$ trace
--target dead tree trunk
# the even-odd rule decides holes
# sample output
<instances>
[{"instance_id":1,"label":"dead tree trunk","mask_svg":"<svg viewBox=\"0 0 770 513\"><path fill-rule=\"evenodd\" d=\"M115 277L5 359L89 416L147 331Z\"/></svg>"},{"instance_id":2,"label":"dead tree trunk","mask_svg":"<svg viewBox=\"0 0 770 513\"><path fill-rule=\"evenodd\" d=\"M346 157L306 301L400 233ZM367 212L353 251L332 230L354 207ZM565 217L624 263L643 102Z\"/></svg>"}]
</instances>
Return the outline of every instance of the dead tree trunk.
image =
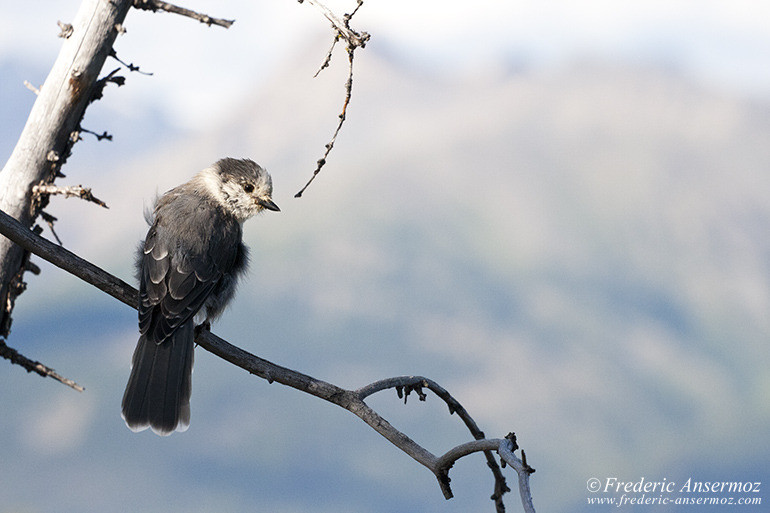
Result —
<instances>
[{"instance_id":1,"label":"dead tree trunk","mask_svg":"<svg viewBox=\"0 0 770 513\"><path fill-rule=\"evenodd\" d=\"M0 209L19 220L26 227L32 226L45 200L32 195L33 185L53 183L73 144L79 139L79 126L88 104L101 95L101 90L110 78L99 80L99 75L125 17L132 4L132 0L84 0L71 26L63 24L61 35L66 40L50 73L42 86L19 140L8 161L0 173ZM27 256L21 248L5 238L0 238L0 337L7 337L11 323L11 315L15 298L24 288L22 279L27 263Z\"/></svg>"}]
</instances>

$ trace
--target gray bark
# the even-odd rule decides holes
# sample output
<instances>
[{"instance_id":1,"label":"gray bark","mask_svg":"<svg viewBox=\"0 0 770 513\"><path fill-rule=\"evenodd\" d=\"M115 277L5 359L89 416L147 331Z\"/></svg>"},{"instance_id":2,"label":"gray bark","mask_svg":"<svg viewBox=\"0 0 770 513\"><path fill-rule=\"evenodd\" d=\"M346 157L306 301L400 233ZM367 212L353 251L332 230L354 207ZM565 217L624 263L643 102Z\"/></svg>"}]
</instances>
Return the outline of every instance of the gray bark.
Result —
<instances>
[{"instance_id":1,"label":"gray bark","mask_svg":"<svg viewBox=\"0 0 770 513\"><path fill-rule=\"evenodd\" d=\"M18 220L26 227L32 227L42 205L34 201L32 190L34 185L52 183L78 137L79 124L89 103L99 95L104 84L99 82L99 75L127 13L132 4L132 0L83 0L72 26L71 33L62 32L65 39L56 62L44 83L16 146L0 174L0 209ZM23 290L22 279L26 257L23 250L6 238L0 238L0 336L7 337L15 296Z\"/></svg>"}]
</instances>

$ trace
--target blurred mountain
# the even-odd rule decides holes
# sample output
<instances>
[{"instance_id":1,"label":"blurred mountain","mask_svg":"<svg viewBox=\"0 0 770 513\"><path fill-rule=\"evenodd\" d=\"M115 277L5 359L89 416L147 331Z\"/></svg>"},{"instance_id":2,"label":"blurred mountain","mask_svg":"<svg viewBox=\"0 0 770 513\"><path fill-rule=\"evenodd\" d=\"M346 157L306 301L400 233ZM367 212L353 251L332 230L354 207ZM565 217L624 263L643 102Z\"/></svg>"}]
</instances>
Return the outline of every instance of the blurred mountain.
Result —
<instances>
[{"instance_id":1,"label":"blurred mountain","mask_svg":"<svg viewBox=\"0 0 770 513\"><path fill-rule=\"evenodd\" d=\"M537 473L532 477L535 504L545 511L585 511L585 481L590 477L761 481L770 471L765 429L770 419L770 357L766 349L770 325L770 207L765 198L770 186L770 105L704 89L669 70L581 63L567 69L511 71L511 65L492 66L459 76L439 76L401 67L375 53L357 55L352 99L347 121L322 172L300 200L292 197L310 177L335 127L342 104L347 68L342 52L317 79L312 78L324 55L314 51L296 56L224 123L184 140L174 140L84 178L112 208L103 213L73 202L56 202L62 235L70 248L128 280L133 248L144 231L140 205L223 155L254 157L272 172L281 214L269 213L245 225L253 265L233 307L213 330L258 355L343 386L356 387L394 374L424 374L454 392L491 438L515 431ZM79 510L123 509L127 486L141 488L147 495L129 509L181 508L247 511L256 500L270 511L488 511L492 484L481 459L459 463L452 472L456 498L445 503L430 475L350 417L276 385L266 386L200 351L196 362L193 425L189 432L164 440L130 434L121 424L117 409L135 336L133 314L84 287L73 293L73 280L57 277L54 291L33 278L19 305L13 342L33 348L36 357L99 389L83 406L59 406L88 426L56 456L77 466L91 460L105 481L98 499L70 499ZM405 407L390 396L371 400L397 425L438 453L468 438L435 398ZM11 503L49 508L65 491L38 498L18 479L48 455L34 438L26 438L23 471L0 471L1 481L18 483ZM17 423L49 407L51 388L24 391L12 406L27 413L0 421L0 437L14 441L20 436ZM45 327L29 327L40 309L58 309L55 344ZM29 379L5 368L12 386L27 387ZM63 299L85 294L90 311ZM93 319L86 338L76 334ZM511 494L508 508L517 510L518 499ZM722 471L713 467L717 447ZM56 445L56 429L44 434Z\"/></svg>"}]
</instances>

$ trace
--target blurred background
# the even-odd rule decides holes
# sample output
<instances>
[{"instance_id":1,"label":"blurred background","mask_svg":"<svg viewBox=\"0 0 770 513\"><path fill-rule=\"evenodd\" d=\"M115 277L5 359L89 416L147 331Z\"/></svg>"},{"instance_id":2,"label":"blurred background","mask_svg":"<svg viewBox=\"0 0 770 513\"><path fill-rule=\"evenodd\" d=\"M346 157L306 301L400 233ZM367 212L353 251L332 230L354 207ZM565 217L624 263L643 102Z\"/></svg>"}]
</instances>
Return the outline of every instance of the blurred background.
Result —
<instances>
[{"instance_id":1,"label":"blurred background","mask_svg":"<svg viewBox=\"0 0 770 513\"><path fill-rule=\"evenodd\" d=\"M293 197L310 176L338 121L348 67L343 47L337 48L330 67L314 79L333 38L329 24L312 5L288 1L195 1L183 6L237 21L228 31L166 13L130 12L115 48L119 57L154 75L121 72L128 80L89 108L82 127L115 136L111 143L83 135L57 184L89 186L110 208L55 197L48 208L66 247L125 280L133 281L132 254L147 230L141 212L160 194L223 156L252 157L272 172L280 214L268 213L244 225L253 263L235 301L212 331L261 357L351 389L385 377L408 374L428 375L453 393L491 438L515 431L533 467L532 492L538 511L588 512L586 480L762 481L764 502L770 469L770 314L770 5L753 1L481 1L469 3L366 0L351 25L373 37L357 55L349 118L323 171L300 200ZM137 334L135 311L37 258L43 270L17 302L9 345L87 387L81 394L0 361L0 512L89 511L277 512L493 512L493 481L480 454L457 462L451 473L455 499L445 501L432 475L347 412L277 384L270 385L199 349L196 356L190 430L167 438L129 432L120 418L119 407ZM22 83L42 84L60 48L56 22L73 20L79 0L7 3L0 23L0 156L7 161L35 97ZM436 454L470 439L436 396L404 405L391 391L369 401L391 422ZM355 2L327 2L338 14L353 10ZM627 507L633 511L680 511L675 506ZM507 496L508 511L521 511L516 492Z\"/></svg>"}]
</instances>

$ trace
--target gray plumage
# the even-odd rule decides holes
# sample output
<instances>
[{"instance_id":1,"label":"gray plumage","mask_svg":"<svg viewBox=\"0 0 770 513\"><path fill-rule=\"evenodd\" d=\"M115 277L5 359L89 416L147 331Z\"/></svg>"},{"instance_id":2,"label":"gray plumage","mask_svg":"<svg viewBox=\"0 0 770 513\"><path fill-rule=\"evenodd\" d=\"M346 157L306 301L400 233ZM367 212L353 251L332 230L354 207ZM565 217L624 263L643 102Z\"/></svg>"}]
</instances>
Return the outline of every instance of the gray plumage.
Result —
<instances>
[{"instance_id":1,"label":"gray plumage","mask_svg":"<svg viewBox=\"0 0 770 513\"><path fill-rule=\"evenodd\" d=\"M137 271L140 283L139 326L140 337L133 356L131 372L122 403L122 416L130 429L140 431L150 427L159 435L186 430L190 420L191 375L193 366L194 326L195 321L209 322L220 314L234 294L237 279L247 268L248 251L242 240L242 223L264 209L279 211L272 199L272 183L269 173L252 161L225 158L199 173L188 182L165 193L156 203L150 220L151 227L137 257Z\"/></svg>"}]
</instances>

